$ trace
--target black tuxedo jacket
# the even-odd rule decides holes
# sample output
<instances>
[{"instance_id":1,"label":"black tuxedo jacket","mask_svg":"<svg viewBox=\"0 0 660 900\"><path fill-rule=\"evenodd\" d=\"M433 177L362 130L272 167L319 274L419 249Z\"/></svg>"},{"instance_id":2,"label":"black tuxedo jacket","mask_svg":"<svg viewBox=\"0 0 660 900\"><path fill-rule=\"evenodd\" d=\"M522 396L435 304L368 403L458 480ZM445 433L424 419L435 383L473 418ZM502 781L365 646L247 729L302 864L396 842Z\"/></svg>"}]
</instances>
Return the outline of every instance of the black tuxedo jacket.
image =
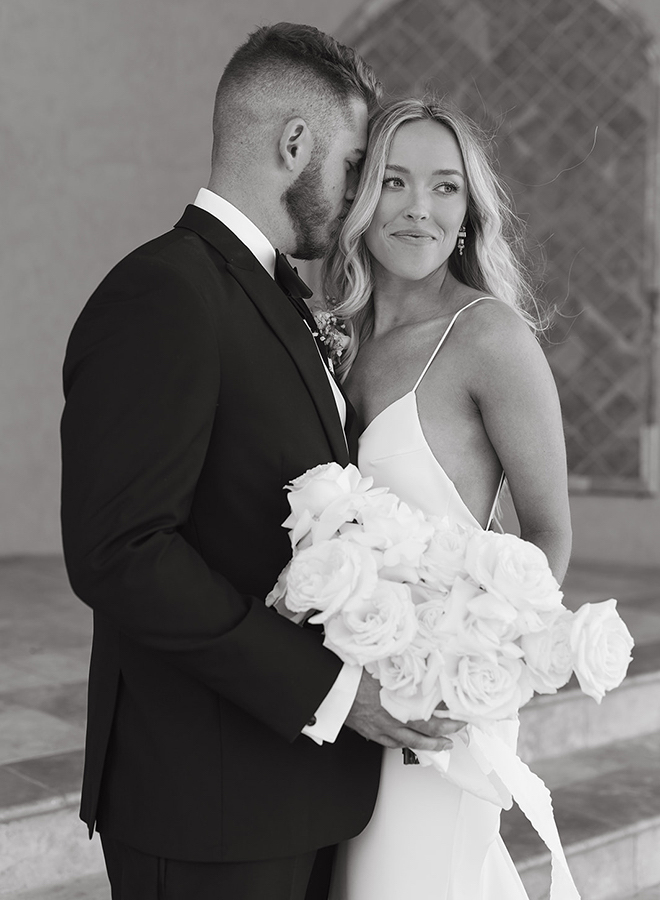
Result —
<instances>
[{"instance_id":1,"label":"black tuxedo jacket","mask_svg":"<svg viewBox=\"0 0 660 900\"><path fill-rule=\"evenodd\" d=\"M332 460L347 464L349 455L328 379L307 327L290 302L239 239L207 212L190 206L175 228L130 254L112 270L85 306L70 336L64 369L66 404L62 422L63 462L62 517L65 557L73 590L95 611L82 815L87 824L149 853L188 860L231 861L285 856L331 844L361 831L371 814L378 784L380 749L344 728L335 744L320 747L301 733L341 670L341 660L323 647L317 630L297 627L262 602L291 554L282 522L289 511L283 486L308 468Z\"/></svg>"}]
</instances>

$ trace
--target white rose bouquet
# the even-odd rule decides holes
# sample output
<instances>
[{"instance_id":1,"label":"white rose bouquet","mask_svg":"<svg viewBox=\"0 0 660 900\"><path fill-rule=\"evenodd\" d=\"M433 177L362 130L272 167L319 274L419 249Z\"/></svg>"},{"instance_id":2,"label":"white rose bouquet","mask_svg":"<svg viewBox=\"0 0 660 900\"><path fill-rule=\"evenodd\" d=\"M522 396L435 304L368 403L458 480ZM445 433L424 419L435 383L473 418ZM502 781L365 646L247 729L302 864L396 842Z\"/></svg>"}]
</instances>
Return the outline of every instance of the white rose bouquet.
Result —
<instances>
[{"instance_id":1,"label":"white rose bouquet","mask_svg":"<svg viewBox=\"0 0 660 900\"><path fill-rule=\"evenodd\" d=\"M290 530L293 556L266 602L298 622L306 620L324 625L324 644L344 661L364 666L381 684L381 704L398 720L428 719L442 702L449 716L482 726L497 720L513 718L534 693L555 693L575 673L583 690L599 702L607 691L621 683L628 667L633 641L612 600L584 605L576 614L562 606L563 595L540 548L515 536L465 527L412 510L386 488L373 488L373 479L362 477L356 466L331 463L311 469L287 485L291 514L283 524Z\"/></svg>"},{"instance_id":2,"label":"white rose bouquet","mask_svg":"<svg viewBox=\"0 0 660 900\"><path fill-rule=\"evenodd\" d=\"M558 835L548 788L518 757L506 733L515 734L518 710L536 693L555 693L575 673L582 690L600 703L606 691L616 688L625 677L634 640L616 611L616 600L584 604L575 614L562 605L563 595L540 548L515 536L466 527L413 510L385 488L377 488L352 465L328 464L309 470L288 485L291 514L283 524L290 532L293 555L265 602L296 622L308 621L323 625L325 645L346 662L361 665L379 681L382 706L401 722L445 715L469 723L452 738L452 751L413 754L404 750L404 761L433 765L461 788L508 809L514 799L550 850L552 863L551 900L579 900Z\"/></svg>"}]
</instances>

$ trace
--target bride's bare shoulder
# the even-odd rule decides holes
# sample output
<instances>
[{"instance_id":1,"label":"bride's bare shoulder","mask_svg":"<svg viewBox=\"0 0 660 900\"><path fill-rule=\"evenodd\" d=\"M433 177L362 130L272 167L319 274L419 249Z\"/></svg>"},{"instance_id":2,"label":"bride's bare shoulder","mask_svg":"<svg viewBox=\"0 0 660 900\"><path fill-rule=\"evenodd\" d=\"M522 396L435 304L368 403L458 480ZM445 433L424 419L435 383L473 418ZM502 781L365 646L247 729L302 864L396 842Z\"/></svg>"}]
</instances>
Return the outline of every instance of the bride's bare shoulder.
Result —
<instances>
[{"instance_id":1,"label":"bride's bare shoulder","mask_svg":"<svg viewBox=\"0 0 660 900\"><path fill-rule=\"evenodd\" d=\"M456 329L461 338L484 350L491 348L501 348L504 343L512 349L516 347L537 344L533 328L518 311L502 300L473 291L473 296L468 300L456 322Z\"/></svg>"},{"instance_id":2,"label":"bride's bare shoulder","mask_svg":"<svg viewBox=\"0 0 660 900\"><path fill-rule=\"evenodd\" d=\"M456 321L454 343L457 358L465 371L468 385L476 391L489 391L499 385L522 379L547 379L549 370L547 361L533 329L517 310L498 298L484 298L463 311Z\"/></svg>"}]
</instances>

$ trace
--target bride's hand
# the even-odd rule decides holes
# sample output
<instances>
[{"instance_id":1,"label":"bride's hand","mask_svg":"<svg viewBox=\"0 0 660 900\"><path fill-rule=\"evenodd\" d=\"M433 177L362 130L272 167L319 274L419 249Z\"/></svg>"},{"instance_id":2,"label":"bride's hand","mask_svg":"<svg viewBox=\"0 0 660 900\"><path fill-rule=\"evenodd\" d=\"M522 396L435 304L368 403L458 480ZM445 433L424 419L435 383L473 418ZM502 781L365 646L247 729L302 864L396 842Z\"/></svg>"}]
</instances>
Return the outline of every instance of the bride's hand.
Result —
<instances>
[{"instance_id":1,"label":"bride's hand","mask_svg":"<svg viewBox=\"0 0 660 900\"><path fill-rule=\"evenodd\" d=\"M440 751L451 748L452 742L446 737L465 726L464 722L450 719L433 717L428 721L415 721L404 724L390 715L381 705L379 696L380 686L377 681L364 670L355 700L345 724L368 740L376 742L388 748L398 748L407 747L413 750Z\"/></svg>"}]
</instances>

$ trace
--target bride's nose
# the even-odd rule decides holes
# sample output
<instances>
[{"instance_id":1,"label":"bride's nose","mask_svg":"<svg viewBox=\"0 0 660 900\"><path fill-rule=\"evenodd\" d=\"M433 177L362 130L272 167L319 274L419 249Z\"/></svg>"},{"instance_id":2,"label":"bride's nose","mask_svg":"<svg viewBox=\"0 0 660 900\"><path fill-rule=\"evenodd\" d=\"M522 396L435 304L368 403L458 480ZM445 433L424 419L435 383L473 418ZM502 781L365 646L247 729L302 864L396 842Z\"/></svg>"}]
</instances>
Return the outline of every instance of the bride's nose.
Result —
<instances>
[{"instance_id":1,"label":"bride's nose","mask_svg":"<svg viewBox=\"0 0 660 900\"><path fill-rule=\"evenodd\" d=\"M411 201L404 212L404 216L411 221L417 221L424 220L429 218L429 212L427 204L420 198L416 198L411 200Z\"/></svg>"}]
</instances>

